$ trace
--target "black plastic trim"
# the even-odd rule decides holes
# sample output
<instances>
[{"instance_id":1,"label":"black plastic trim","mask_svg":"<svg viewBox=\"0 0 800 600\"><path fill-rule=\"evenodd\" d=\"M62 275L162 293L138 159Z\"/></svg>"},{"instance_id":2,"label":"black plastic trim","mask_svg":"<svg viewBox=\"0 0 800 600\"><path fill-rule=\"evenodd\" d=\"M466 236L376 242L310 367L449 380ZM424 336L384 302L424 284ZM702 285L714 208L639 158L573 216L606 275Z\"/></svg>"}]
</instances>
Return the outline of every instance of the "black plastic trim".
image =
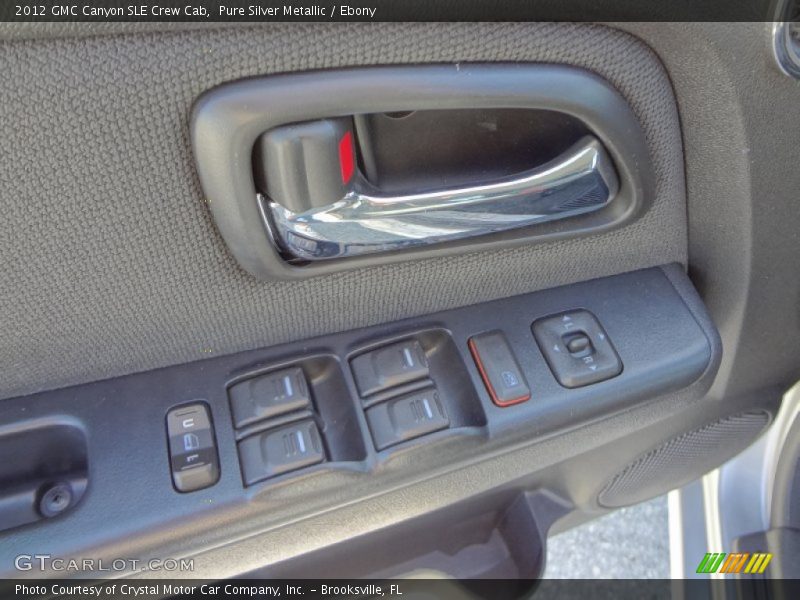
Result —
<instances>
[{"instance_id":1,"label":"black plastic trim","mask_svg":"<svg viewBox=\"0 0 800 600\"><path fill-rule=\"evenodd\" d=\"M500 472L486 479L461 476L487 462L506 465L503 477L538 478L547 464L514 461L513 456L556 444L562 462L578 447L568 444L588 428L690 387L689 397L702 397L715 373L721 350L718 336L679 265L670 265L581 283L267 349L256 350L1 402L0 424L45 418L65 411L86 430L93 488L73 511L51 522L0 534L0 571L13 568L13 551L22 535L32 547L46 546L52 555L69 555L91 546L95 557L118 554L123 540L138 556L156 546L163 556L189 555L234 544L244 549L247 539L288 527L297 532L329 511L346 511L361 504L400 502L408 514L419 508L405 490L461 475L457 487L437 487L437 499L455 495L466 499L477 489L491 489L500 484ZM243 432L234 431L226 387L245 376L299 363L306 369L313 391L315 412L332 456L330 461L243 487L235 445ZM374 347L412 337L420 341L431 367L431 373L451 421L451 427L377 452L369 434L363 405L348 365L350 358ZM607 331L626 369L616 378L580 388L565 389L555 380L531 333L530 326L539 317L580 307L591 311ZM216 431L221 477L214 486L185 495L172 489L162 417L170 407L199 398L208 403ZM468 339L481 331L502 329L531 388L531 400L505 409L493 404L468 351ZM359 525L399 515L359 513ZM594 474L598 477L631 458L622 451L618 465L612 459ZM272 544L268 561L286 558L287 547ZM335 538L336 528L315 533L315 543ZM591 438L593 444L609 443L596 433ZM95 529L96 522L106 523L102 536ZM245 571L250 563L243 561L236 568Z\"/></svg>"}]
</instances>

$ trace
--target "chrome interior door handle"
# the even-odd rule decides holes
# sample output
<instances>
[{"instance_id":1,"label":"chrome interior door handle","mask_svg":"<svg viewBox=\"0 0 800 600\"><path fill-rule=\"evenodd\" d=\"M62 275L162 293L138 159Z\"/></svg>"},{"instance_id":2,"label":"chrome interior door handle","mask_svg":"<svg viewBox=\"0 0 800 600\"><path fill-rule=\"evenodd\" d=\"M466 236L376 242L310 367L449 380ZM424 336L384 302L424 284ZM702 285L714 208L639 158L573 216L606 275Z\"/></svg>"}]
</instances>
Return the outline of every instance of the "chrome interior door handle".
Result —
<instances>
[{"instance_id":1,"label":"chrome interior door handle","mask_svg":"<svg viewBox=\"0 0 800 600\"><path fill-rule=\"evenodd\" d=\"M326 206L295 212L259 194L260 209L275 242L289 258L311 261L317 261L405 249L482 235L564 218L599 210L613 200L619 189L617 174L602 144L594 137L586 136L557 158L532 170L484 184L398 196L383 195L359 176L340 200Z\"/></svg>"}]
</instances>

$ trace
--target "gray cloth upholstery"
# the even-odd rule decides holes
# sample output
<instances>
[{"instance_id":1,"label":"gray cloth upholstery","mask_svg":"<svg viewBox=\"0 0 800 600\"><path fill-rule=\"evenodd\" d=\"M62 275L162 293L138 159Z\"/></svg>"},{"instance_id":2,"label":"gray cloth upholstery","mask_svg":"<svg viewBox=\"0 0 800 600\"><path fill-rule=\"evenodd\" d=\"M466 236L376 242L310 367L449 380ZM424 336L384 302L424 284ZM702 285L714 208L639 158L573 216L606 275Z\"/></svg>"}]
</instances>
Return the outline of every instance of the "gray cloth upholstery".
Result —
<instances>
[{"instance_id":1,"label":"gray cloth upholstery","mask_svg":"<svg viewBox=\"0 0 800 600\"><path fill-rule=\"evenodd\" d=\"M687 259L684 179L679 124L669 79L655 55L632 36L606 27L580 24L274 24L254 27L223 27L211 30L46 39L10 39L0 43L0 134L2 141L0 191L3 210L0 229L0 398L119 375L391 320L649 266ZM359 65L459 61L528 61L572 64L590 69L610 81L630 101L643 126L655 166L658 189L649 213L624 228L592 237L378 267L297 282L258 282L238 267L213 226L197 177L190 149L187 120L193 100L209 87L243 77L280 72Z\"/></svg>"}]
</instances>

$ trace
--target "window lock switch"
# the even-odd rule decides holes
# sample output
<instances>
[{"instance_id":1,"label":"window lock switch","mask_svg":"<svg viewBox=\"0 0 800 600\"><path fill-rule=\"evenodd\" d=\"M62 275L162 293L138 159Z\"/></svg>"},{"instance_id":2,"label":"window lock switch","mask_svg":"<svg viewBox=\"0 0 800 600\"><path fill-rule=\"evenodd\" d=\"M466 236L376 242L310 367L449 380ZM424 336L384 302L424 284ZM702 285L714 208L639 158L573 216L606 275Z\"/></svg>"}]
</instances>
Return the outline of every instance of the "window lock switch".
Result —
<instances>
[{"instance_id":1,"label":"window lock switch","mask_svg":"<svg viewBox=\"0 0 800 600\"><path fill-rule=\"evenodd\" d=\"M530 399L531 395L530 389L520 367L504 334L500 331L491 331L474 336L468 340L468 346L489 394L494 404L500 407L505 407L524 402Z\"/></svg>"}]
</instances>

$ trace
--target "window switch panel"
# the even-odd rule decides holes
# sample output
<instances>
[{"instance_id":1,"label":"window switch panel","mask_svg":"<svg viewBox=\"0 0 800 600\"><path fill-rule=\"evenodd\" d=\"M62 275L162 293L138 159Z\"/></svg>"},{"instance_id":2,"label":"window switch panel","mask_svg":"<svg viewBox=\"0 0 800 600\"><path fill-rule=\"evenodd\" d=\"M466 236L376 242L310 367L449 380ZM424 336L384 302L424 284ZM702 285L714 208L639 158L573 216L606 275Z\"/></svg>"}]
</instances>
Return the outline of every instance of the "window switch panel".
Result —
<instances>
[{"instance_id":1,"label":"window switch panel","mask_svg":"<svg viewBox=\"0 0 800 600\"><path fill-rule=\"evenodd\" d=\"M351 361L352 371L361 396L365 397L380 391L426 377L429 372L427 360L425 353L418 341L411 339L374 350L358 356Z\"/></svg>"},{"instance_id":2,"label":"window switch panel","mask_svg":"<svg viewBox=\"0 0 800 600\"><path fill-rule=\"evenodd\" d=\"M367 409L366 415L370 430L377 449L382 450L390 446L430 433L449 427L449 420L442 406L438 393L434 387L423 390L391 399Z\"/></svg>"},{"instance_id":3,"label":"window switch panel","mask_svg":"<svg viewBox=\"0 0 800 600\"><path fill-rule=\"evenodd\" d=\"M214 433L208 406L203 402L172 408L167 415L167 429L171 471L174 487L181 492L192 492L215 484L219 478L220 472Z\"/></svg>"},{"instance_id":4,"label":"window switch panel","mask_svg":"<svg viewBox=\"0 0 800 600\"><path fill-rule=\"evenodd\" d=\"M298 366L250 378L231 386L228 391L235 428L241 428L258 421L274 417L289 412L310 408L311 400L309 389L303 370Z\"/></svg>"},{"instance_id":5,"label":"window switch panel","mask_svg":"<svg viewBox=\"0 0 800 600\"><path fill-rule=\"evenodd\" d=\"M561 385L568 388L575 388L599 382L614 377L622 372L623 365L607 335L594 315L586 310L575 310L535 321L532 328L536 340L552 372Z\"/></svg>"},{"instance_id":6,"label":"window switch panel","mask_svg":"<svg viewBox=\"0 0 800 600\"><path fill-rule=\"evenodd\" d=\"M243 476L246 485L250 485L258 481L317 464L325 460L325 453L319 431L315 422L310 419L285 426L269 430L247 437L239 443L238 447Z\"/></svg>"}]
</instances>

